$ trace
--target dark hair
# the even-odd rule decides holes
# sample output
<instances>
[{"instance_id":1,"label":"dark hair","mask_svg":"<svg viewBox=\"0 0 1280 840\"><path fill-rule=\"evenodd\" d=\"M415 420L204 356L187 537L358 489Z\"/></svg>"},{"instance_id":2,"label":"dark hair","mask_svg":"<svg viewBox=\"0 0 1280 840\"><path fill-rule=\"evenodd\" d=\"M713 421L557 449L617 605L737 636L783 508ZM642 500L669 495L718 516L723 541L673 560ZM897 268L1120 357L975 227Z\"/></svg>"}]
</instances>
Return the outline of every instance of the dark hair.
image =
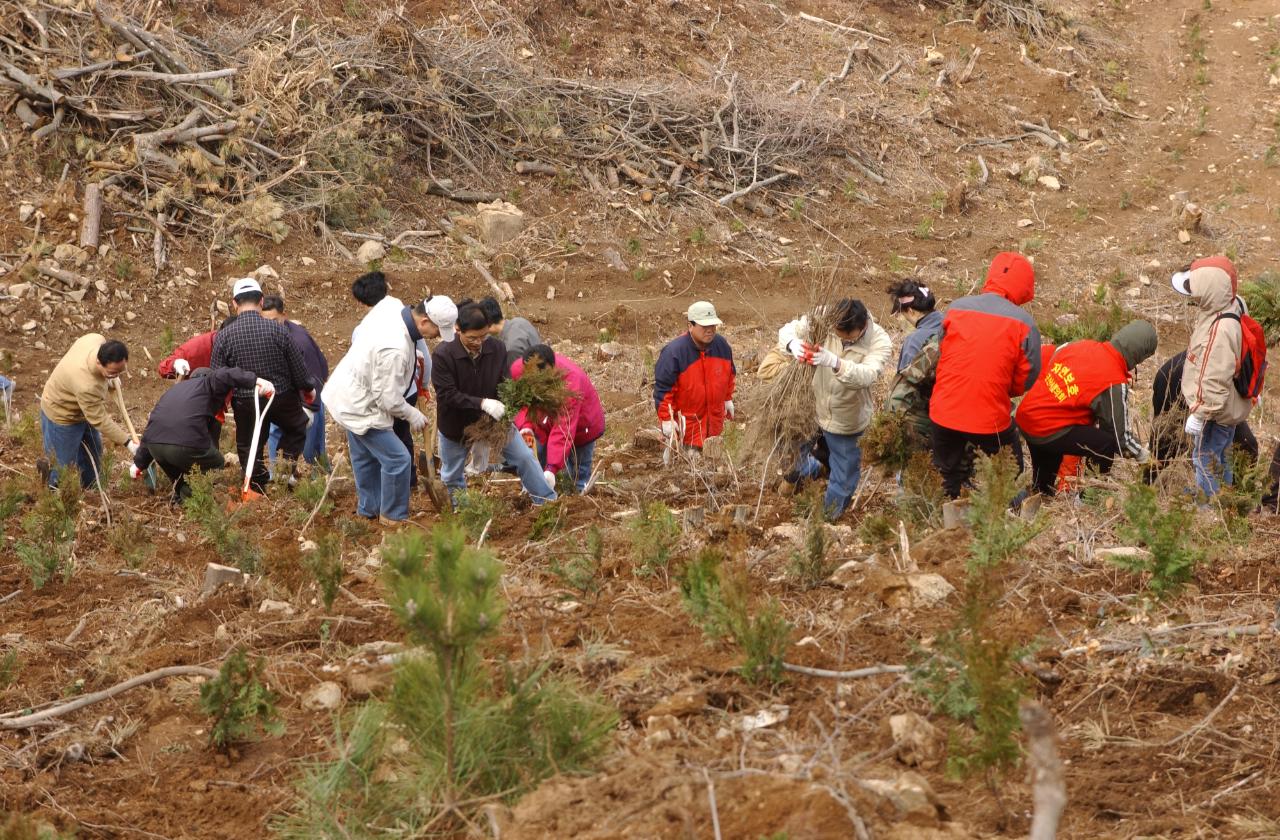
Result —
<instances>
[{"instance_id":1,"label":"dark hair","mask_svg":"<svg viewBox=\"0 0 1280 840\"><path fill-rule=\"evenodd\" d=\"M485 313L479 304L471 303L460 306L456 326L459 332L470 332L488 327L490 323Z\"/></svg>"},{"instance_id":2,"label":"dark hair","mask_svg":"<svg viewBox=\"0 0 1280 840\"><path fill-rule=\"evenodd\" d=\"M416 315L420 317L426 316L426 304L435 296L430 294L424 299L420 300L412 306L412 312Z\"/></svg>"},{"instance_id":3,"label":"dark hair","mask_svg":"<svg viewBox=\"0 0 1280 840\"><path fill-rule=\"evenodd\" d=\"M867 308L860 300L844 298L836 303L834 309L833 326L840 331L849 332L865 328L869 319L869 314Z\"/></svg>"},{"instance_id":4,"label":"dark hair","mask_svg":"<svg viewBox=\"0 0 1280 840\"><path fill-rule=\"evenodd\" d=\"M248 291L234 297L234 301L237 305L241 305L247 302L260 304L263 299L263 294L259 291Z\"/></svg>"},{"instance_id":5,"label":"dark hair","mask_svg":"<svg viewBox=\"0 0 1280 840\"><path fill-rule=\"evenodd\" d=\"M921 312L932 312L936 305L936 300L931 291L916 280L905 278L892 283L886 290L892 299L892 312L896 314L909 309ZM909 301L903 302L906 297Z\"/></svg>"},{"instance_id":6,"label":"dark hair","mask_svg":"<svg viewBox=\"0 0 1280 840\"><path fill-rule=\"evenodd\" d=\"M555 354L552 348L545 344L536 344L527 350L522 357L526 364L534 357L538 358L548 367L554 367L555 361Z\"/></svg>"},{"instance_id":7,"label":"dark hair","mask_svg":"<svg viewBox=\"0 0 1280 840\"><path fill-rule=\"evenodd\" d=\"M386 276L380 271L374 271L359 276L352 284L351 291L354 298L359 302L370 307L375 305L388 295Z\"/></svg>"},{"instance_id":8,"label":"dark hair","mask_svg":"<svg viewBox=\"0 0 1280 840\"><path fill-rule=\"evenodd\" d=\"M236 318L236 314L232 313L222 321L216 330L220 331L228 327Z\"/></svg>"},{"instance_id":9,"label":"dark hair","mask_svg":"<svg viewBox=\"0 0 1280 840\"><path fill-rule=\"evenodd\" d=\"M98 363L105 366L106 365L115 363L126 362L129 357L127 346L123 342L116 340L107 340L98 348L96 356Z\"/></svg>"},{"instance_id":10,"label":"dark hair","mask_svg":"<svg viewBox=\"0 0 1280 840\"><path fill-rule=\"evenodd\" d=\"M262 311L278 311L283 314L285 311L285 305L282 296L274 294L264 296L262 302Z\"/></svg>"},{"instance_id":11,"label":"dark hair","mask_svg":"<svg viewBox=\"0 0 1280 840\"><path fill-rule=\"evenodd\" d=\"M478 304L483 311L490 325L501 323L505 319L500 305L496 299L490 295L481 299Z\"/></svg>"}]
</instances>

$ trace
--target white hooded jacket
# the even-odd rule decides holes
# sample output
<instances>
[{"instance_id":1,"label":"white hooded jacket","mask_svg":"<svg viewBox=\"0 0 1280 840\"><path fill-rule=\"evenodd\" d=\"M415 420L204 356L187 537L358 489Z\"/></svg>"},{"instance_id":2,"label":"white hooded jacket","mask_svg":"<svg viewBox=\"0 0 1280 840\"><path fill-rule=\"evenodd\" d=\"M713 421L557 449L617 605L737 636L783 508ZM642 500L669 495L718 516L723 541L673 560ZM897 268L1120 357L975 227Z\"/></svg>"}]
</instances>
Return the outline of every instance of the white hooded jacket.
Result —
<instances>
[{"instance_id":1,"label":"white hooded jacket","mask_svg":"<svg viewBox=\"0 0 1280 840\"><path fill-rule=\"evenodd\" d=\"M389 429L395 419L409 420L417 410L405 402L404 395L412 382L416 366L415 345L402 318L403 302L388 295L373 307L353 332L353 346L334 369L322 392L322 398L327 414L349 432L361 435L372 429Z\"/></svg>"},{"instance_id":2,"label":"white hooded jacket","mask_svg":"<svg viewBox=\"0 0 1280 840\"><path fill-rule=\"evenodd\" d=\"M1212 264L1193 268L1189 275L1188 288L1192 299L1199 309L1190 339L1181 384L1182 394L1192 415L1225 426L1235 426L1247 419L1253 403L1237 391L1233 382L1243 347L1242 327L1238 319L1220 316L1226 313L1238 313L1233 277L1223 268Z\"/></svg>"}]
</instances>

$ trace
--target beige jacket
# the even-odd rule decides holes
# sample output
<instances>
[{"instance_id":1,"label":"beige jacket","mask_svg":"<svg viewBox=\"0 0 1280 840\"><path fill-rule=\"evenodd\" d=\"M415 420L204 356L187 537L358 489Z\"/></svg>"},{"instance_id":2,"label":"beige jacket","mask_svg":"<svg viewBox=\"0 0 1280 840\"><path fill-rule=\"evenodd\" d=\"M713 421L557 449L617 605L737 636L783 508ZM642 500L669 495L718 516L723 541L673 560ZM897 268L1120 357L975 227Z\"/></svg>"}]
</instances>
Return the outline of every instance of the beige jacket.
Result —
<instances>
[{"instance_id":1,"label":"beige jacket","mask_svg":"<svg viewBox=\"0 0 1280 840\"><path fill-rule=\"evenodd\" d=\"M1228 426L1237 425L1247 419L1253 403L1235 389L1233 382L1242 348L1241 322L1233 318L1218 318L1223 313L1238 312L1235 302L1235 293L1230 275L1218 267L1200 267L1191 272L1189 284L1192 299L1199 309L1190 339L1181 384L1182 394L1192 414L1204 420Z\"/></svg>"},{"instance_id":2,"label":"beige jacket","mask_svg":"<svg viewBox=\"0 0 1280 840\"><path fill-rule=\"evenodd\" d=\"M869 317L867 328L861 337L847 346L836 334L830 333L823 346L842 360L839 373L826 366L816 368L813 383L818 424L826 432L845 435L859 434L867 428L875 410L873 387L883 374L892 356L892 342L888 334ZM785 324L779 331L778 349L784 352L791 341L807 333L807 317Z\"/></svg>"},{"instance_id":3,"label":"beige jacket","mask_svg":"<svg viewBox=\"0 0 1280 840\"><path fill-rule=\"evenodd\" d=\"M40 403L41 411L56 425L71 425L86 421L111 442L124 446L130 439L128 433L111 418L108 411L108 391L106 382L97 365L97 351L106 340L103 335L91 333L76 340L54 369L44 387Z\"/></svg>"}]
</instances>

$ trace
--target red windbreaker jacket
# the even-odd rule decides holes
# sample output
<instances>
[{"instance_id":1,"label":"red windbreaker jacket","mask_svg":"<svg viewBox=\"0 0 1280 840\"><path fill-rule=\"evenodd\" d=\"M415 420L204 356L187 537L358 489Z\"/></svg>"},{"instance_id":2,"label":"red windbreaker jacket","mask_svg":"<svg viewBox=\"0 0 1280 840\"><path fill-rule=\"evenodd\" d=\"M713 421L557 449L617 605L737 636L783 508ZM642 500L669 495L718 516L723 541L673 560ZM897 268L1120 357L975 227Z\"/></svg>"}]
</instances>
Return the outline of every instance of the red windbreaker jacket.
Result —
<instances>
[{"instance_id":1,"label":"red windbreaker jacket","mask_svg":"<svg viewBox=\"0 0 1280 840\"><path fill-rule=\"evenodd\" d=\"M1040 370L1041 338L1034 320L1021 306L1034 298L1034 271L1029 261L1019 253L1003 252L993 259L981 294L958 299L948 307L943 322L936 381L930 402L930 418L935 424L952 430L974 434L995 434L1011 427L1012 398L1022 396L1038 379Z\"/></svg>"},{"instance_id":2,"label":"red windbreaker jacket","mask_svg":"<svg viewBox=\"0 0 1280 840\"><path fill-rule=\"evenodd\" d=\"M733 398L736 374L730 346L722 336L716 335L705 350L699 350L687 332L663 347L655 367L654 399L659 422L683 417L685 425L683 444L700 448L706 438L720 435L725 421L725 402Z\"/></svg>"},{"instance_id":3,"label":"red windbreaker jacket","mask_svg":"<svg viewBox=\"0 0 1280 840\"><path fill-rule=\"evenodd\" d=\"M211 364L212 350L216 331L211 331L195 335L177 347L168 357L158 364L157 372L160 377L169 379L176 378L176 374L173 368L174 362L179 359L185 359L193 371L200 367L208 368Z\"/></svg>"},{"instance_id":4,"label":"red windbreaker jacket","mask_svg":"<svg viewBox=\"0 0 1280 840\"><path fill-rule=\"evenodd\" d=\"M1044 438L1070 426L1093 424L1095 418L1092 404L1097 397L1113 386L1129 382L1128 365L1120 351L1108 342L1082 340L1063 345L1046 364L1042 373L1019 405L1016 416L1019 427L1029 438Z\"/></svg>"}]
</instances>

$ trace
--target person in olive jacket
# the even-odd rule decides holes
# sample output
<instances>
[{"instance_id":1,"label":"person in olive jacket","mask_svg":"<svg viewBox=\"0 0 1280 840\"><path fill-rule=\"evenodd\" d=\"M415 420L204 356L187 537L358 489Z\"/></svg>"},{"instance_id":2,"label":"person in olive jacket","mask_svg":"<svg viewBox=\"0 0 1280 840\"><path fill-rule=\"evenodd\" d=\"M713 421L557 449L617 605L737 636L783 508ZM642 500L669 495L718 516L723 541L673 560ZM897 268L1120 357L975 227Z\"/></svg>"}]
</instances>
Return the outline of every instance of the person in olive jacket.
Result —
<instances>
[{"instance_id":1,"label":"person in olive jacket","mask_svg":"<svg viewBox=\"0 0 1280 840\"><path fill-rule=\"evenodd\" d=\"M523 487L537 504L556 499L556 492L544 477L542 468L511 422L506 416L506 407L497 397L499 382L510 378L506 349L501 341L490 336L488 319L479 305L472 303L459 307L455 340L439 343L432 354L431 380L435 389L441 463L441 478L452 498L467 486L464 469L470 448L464 437L465 429L486 414L496 421L507 425L510 429L501 454L507 463L515 466Z\"/></svg>"},{"instance_id":2,"label":"person in olive jacket","mask_svg":"<svg viewBox=\"0 0 1280 840\"><path fill-rule=\"evenodd\" d=\"M178 382L163 394L152 411L130 468L131 477L138 479L154 461L174 483L172 502L178 503L189 497L191 492L185 477L194 466L205 470L220 469L225 466L224 456L217 447L218 415L224 408L228 396L234 388L255 389L262 397L270 396L274 389L271 383L239 368L199 369L192 372L191 378Z\"/></svg>"}]
</instances>

